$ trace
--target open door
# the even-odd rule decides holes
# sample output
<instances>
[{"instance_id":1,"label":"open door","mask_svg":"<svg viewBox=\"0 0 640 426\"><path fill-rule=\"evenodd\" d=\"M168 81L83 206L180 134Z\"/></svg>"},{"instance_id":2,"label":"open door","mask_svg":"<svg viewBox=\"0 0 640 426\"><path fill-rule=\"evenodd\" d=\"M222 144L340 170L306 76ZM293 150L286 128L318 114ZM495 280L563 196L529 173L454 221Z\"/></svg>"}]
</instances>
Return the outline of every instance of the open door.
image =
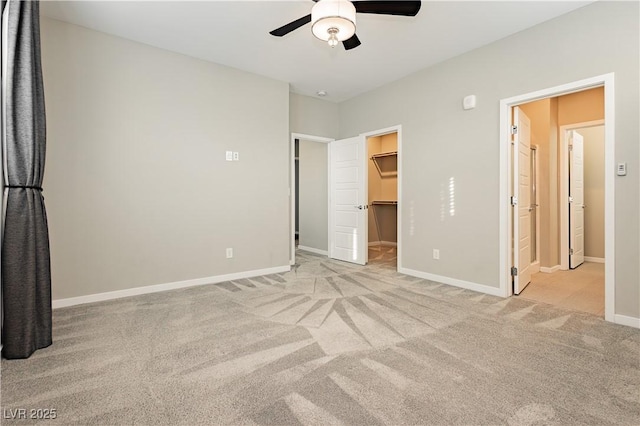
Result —
<instances>
[{"instance_id":1,"label":"open door","mask_svg":"<svg viewBox=\"0 0 640 426\"><path fill-rule=\"evenodd\" d=\"M368 262L367 241L368 220L367 207L367 180L366 139L362 136L330 142L330 240L329 257L340 260L363 265Z\"/></svg>"},{"instance_id":2,"label":"open door","mask_svg":"<svg viewBox=\"0 0 640 426\"><path fill-rule=\"evenodd\" d=\"M572 130L569 148L570 167L569 168L569 228L570 232L569 241L569 266L572 270L584 263L584 171L583 136Z\"/></svg>"},{"instance_id":3,"label":"open door","mask_svg":"<svg viewBox=\"0 0 640 426\"><path fill-rule=\"evenodd\" d=\"M531 133L530 120L519 107L514 107L514 122L517 126L513 137L514 141L513 148L513 186L516 199L512 201L513 209L513 239L514 243L513 254L513 263L514 267L513 276L514 294L520 294L525 287L531 282L531 219L535 201L530 199L531 189L531 175L530 164L531 148L530 137Z\"/></svg>"}]
</instances>

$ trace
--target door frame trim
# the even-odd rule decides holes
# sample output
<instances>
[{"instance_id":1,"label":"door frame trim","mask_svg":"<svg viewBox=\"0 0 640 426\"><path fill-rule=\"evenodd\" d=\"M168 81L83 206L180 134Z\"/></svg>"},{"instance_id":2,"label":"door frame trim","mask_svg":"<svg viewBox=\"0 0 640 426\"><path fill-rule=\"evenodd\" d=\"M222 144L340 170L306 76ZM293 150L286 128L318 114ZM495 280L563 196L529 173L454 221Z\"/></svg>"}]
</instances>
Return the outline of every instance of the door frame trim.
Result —
<instances>
[{"instance_id":1,"label":"door frame trim","mask_svg":"<svg viewBox=\"0 0 640 426\"><path fill-rule=\"evenodd\" d=\"M291 266L295 264L295 205L296 201L295 166L295 139L328 144L336 139L324 137L292 132L290 140L290 178L289 187L290 209L290 258L289 262ZM327 160L330 161L329 154L329 149L327 149ZM328 186L330 183L330 175L328 175ZM330 169L329 167L328 173L330 173ZM327 223L327 228L330 226Z\"/></svg>"},{"instance_id":2,"label":"door frame trim","mask_svg":"<svg viewBox=\"0 0 640 426\"><path fill-rule=\"evenodd\" d=\"M605 124L605 120L594 120L585 122L559 126L560 143L559 164L559 203L560 219L559 223L560 241L560 270L569 270L569 240L568 236L569 230L569 212L568 203L561 200L568 200L568 184L569 172L568 163L569 159L568 146L568 135L570 131L582 128L599 126Z\"/></svg>"},{"instance_id":3,"label":"door frame trim","mask_svg":"<svg viewBox=\"0 0 640 426\"><path fill-rule=\"evenodd\" d=\"M510 142L511 108L518 105L542 99L564 95L597 87L604 87L605 147L605 321L616 322L615 307L615 163L615 103L614 72L601 75L507 98L501 99L499 116L500 132L499 159L500 163L499 200L499 252L500 256L499 265L499 273L500 291L504 297L512 296L513 292L510 277L512 242L512 218L510 213L511 207L509 200L511 193L510 181L512 172L512 160L509 154L511 146Z\"/></svg>"},{"instance_id":4,"label":"door frame trim","mask_svg":"<svg viewBox=\"0 0 640 426\"><path fill-rule=\"evenodd\" d=\"M360 134L365 138L365 142L370 137L382 136L387 134L396 133L397 135L397 215L397 255L396 270L400 270L402 267L402 213L402 135L402 125L399 124L385 128ZM366 157L364 166L368 171L368 159ZM367 182L368 180L368 172L367 174Z\"/></svg>"}]
</instances>

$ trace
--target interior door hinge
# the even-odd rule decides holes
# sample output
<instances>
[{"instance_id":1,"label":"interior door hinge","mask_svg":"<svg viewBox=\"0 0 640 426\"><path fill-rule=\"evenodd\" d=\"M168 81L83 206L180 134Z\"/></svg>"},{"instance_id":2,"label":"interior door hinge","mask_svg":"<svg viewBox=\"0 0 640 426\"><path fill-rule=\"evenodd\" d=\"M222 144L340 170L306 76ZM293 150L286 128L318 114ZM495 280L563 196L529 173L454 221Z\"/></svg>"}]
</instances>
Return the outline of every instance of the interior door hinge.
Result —
<instances>
[{"instance_id":1,"label":"interior door hinge","mask_svg":"<svg viewBox=\"0 0 640 426\"><path fill-rule=\"evenodd\" d=\"M510 200L510 202L512 206L516 206L518 204L518 200L516 196L512 196Z\"/></svg>"},{"instance_id":2,"label":"interior door hinge","mask_svg":"<svg viewBox=\"0 0 640 426\"><path fill-rule=\"evenodd\" d=\"M569 144L568 149L570 151L574 150L573 149L573 144Z\"/></svg>"},{"instance_id":3,"label":"interior door hinge","mask_svg":"<svg viewBox=\"0 0 640 426\"><path fill-rule=\"evenodd\" d=\"M518 132L518 126L516 125L513 126L512 125L510 130L512 135L516 135Z\"/></svg>"},{"instance_id":4,"label":"interior door hinge","mask_svg":"<svg viewBox=\"0 0 640 426\"><path fill-rule=\"evenodd\" d=\"M572 255L574 254L574 249L572 248L570 249L569 250L569 254Z\"/></svg>"},{"instance_id":5,"label":"interior door hinge","mask_svg":"<svg viewBox=\"0 0 640 426\"><path fill-rule=\"evenodd\" d=\"M516 267L512 267L511 270L511 276L517 276L518 274L518 269Z\"/></svg>"}]
</instances>

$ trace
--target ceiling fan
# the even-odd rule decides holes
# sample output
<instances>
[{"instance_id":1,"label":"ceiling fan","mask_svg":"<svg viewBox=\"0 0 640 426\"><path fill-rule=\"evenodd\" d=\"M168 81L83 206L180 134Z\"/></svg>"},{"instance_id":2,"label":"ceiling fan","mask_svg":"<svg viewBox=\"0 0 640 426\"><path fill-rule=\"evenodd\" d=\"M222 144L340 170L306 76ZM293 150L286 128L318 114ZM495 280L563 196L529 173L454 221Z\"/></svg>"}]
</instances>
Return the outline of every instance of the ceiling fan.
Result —
<instances>
[{"instance_id":1,"label":"ceiling fan","mask_svg":"<svg viewBox=\"0 0 640 426\"><path fill-rule=\"evenodd\" d=\"M421 1L402 1L398 0L382 1L374 0L370 1L326 0L312 0L317 3L312 7L312 13L287 24L270 32L272 36L281 37L311 22L313 35L334 47L341 41L346 51L352 49L362 44L355 33L356 27L356 13L407 16L416 16L421 7Z\"/></svg>"}]
</instances>

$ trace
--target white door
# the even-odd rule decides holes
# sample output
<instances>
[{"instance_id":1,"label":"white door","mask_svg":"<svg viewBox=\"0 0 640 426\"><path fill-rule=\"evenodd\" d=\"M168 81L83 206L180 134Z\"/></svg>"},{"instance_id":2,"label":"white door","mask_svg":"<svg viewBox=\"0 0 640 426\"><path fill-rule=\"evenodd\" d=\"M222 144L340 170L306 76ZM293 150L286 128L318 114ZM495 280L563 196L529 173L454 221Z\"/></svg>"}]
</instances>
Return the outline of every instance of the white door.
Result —
<instances>
[{"instance_id":1,"label":"white door","mask_svg":"<svg viewBox=\"0 0 640 426\"><path fill-rule=\"evenodd\" d=\"M362 136L334 141L330 143L330 244L329 257L340 260L365 265L368 259L367 242L368 219L367 208L367 178L366 139Z\"/></svg>"},{"instance_id":2,"label":"white door","mask_svg":"<svg viewBox=\"0 0 640 426\"><path fill-rule=\"evenodd\" d=\"M513 186L517 199L513 208L514 247L513 254L514 260L513 264L518 269L513 278L514 284L514 294L519 294L531 282L531 229L532 205L535 201L530 200L531 187L530 155L531 157L530 140L531 131L530 120L519 107L514 107L514 122L517 126L517 131L514 136L513 162L514 166L513 177Z\"/></svg>"},{"instance_id":3,"label":"white door","mask_svg":"<svg viewBox=\"0 0 640 426\"><path fill-rule=\"evenodd\" d=\"M569 147L569 156L570 160L569 175L569 227L570 231L569 244L569 267L573 269L584 263L584 211L585 207L584 202L584 161L583 138L578 132L572 130L571 141Z\"/></svg>"}]
</instances>

